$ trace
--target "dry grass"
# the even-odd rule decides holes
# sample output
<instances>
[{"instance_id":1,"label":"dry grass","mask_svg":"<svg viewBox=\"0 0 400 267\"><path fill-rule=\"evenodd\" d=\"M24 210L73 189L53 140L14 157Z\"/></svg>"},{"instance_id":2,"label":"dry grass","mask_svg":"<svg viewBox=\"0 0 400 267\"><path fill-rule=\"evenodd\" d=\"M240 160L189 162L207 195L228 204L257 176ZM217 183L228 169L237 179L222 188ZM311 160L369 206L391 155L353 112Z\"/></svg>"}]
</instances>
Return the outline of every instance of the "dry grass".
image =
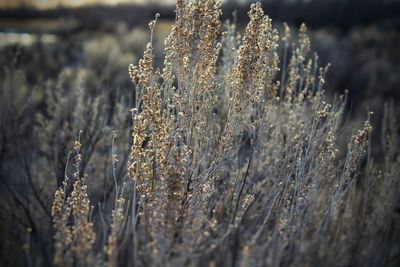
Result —
<instances>
[{"instance_id":1,"label":"dry grass","mask_svg":"<svg viewBox=\"0 0 400 267\"><path fill-rule=\"evenodd\" d=\"M61 90L50 94L48 108L49 118L39 116L45 141L50 136L70 143L77 127L83 130L75 141L72 163L69 158L61 171L42 175L59 178L45 190L57 187L51 212L53 242L41 248L45 255L40 257L26 245L27 262L33 265L45 264L47 255L54 266L373 266L395 266L397 259L393 236L400 183L397 176L400 170L398 132L393 104L388 104L385 109L382 143L385 153L384 158L375 160L369 155L372 126L369 111L360 129L353 130L345 148L338 145L345 119L346 95L329 98L325 95L325 75L329 67L318 67L318 57L312 53L306 27L302 24L296 36L292 36L288 25L280 35L258 3L250 6L248 25L240 35L233 23L220 23L220 2L211 0L199 1L177 0L176 21L169 36L165 39L164 64L159 70L154 62L154 44L158 15L150 24L150 41L137 65L129 65L129 74L133 83L131 98L120 98L109 107L106 95L89 96L78 86L73 97ZM59 160L61 147L50 150L55 157L44 157L39 163L50 165ZM28 232L28 246L32 236L46 235L44 227L37 226ZM36 197L35 202L45 211L49 202ZM284 52L279 57L278 46ZM130 115L132 124L126 125Z\"/></svg>"}]
</instances>

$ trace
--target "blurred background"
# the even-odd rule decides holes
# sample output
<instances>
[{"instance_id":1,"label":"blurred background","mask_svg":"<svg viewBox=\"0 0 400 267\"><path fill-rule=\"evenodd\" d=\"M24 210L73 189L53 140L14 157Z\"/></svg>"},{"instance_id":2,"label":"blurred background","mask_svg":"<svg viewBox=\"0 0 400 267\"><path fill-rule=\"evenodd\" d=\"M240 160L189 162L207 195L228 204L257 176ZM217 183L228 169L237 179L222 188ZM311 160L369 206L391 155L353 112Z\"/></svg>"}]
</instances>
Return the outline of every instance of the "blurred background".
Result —
<instances>
[{"instance_id":1,"label":"blurred background","mask_svg":"<svg viewBox=\"0 0 400 267\"><path fill-rule=\"evenodd\" d=\"M63 181L67 155L79 130L83 130L83 172L87 172L94 179L89 181L91 189L97 184L100 189L111 182L112 168L110 160L113 129L119 130L117 145L120 157L118 179L123 179L129 149L131 120L129 110L132 105L133 87L128 74L128 64L136 64L150 38L148 23L154 19L155 13L161 13L154 34L155 64L161 65L163 54L163 40L169 33L175 17L174 0L0 0L0 237L0 266L28 266L33 258L38 266L50 266L52 257L52 219L50 214L54 191ZM400 100L400 0L263 0L263 8L282 35L282 22L288 22L294 33L303 21L308 26L312 49L318 53L321 66L332 63L331 69L328 73L326 87L330 96L349 90L346 126L343 131L346 141L351 131L365 119L367 110L373 110L373 143L380 144L380 129L384 102L391 100L398 114ZM238 0L224 0L223 5L223 20L236 20L240 31L248 21L246 12L254 1ZM103 196L94 189L90 196L94 203L100 202ZM379 161L381 145L374 145L372 151Z\"/></svg>"}]
</instances>

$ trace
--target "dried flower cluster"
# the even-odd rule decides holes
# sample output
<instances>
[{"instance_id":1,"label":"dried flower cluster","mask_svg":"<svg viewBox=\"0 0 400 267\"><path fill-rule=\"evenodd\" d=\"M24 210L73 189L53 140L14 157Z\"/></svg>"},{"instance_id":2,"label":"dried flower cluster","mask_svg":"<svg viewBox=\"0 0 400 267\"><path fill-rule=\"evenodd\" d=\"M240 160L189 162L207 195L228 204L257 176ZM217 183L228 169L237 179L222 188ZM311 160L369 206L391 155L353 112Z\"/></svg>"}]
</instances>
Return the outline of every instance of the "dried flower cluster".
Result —
<instances>
[{"instance_id":1,"label":"dried flower cluster","mask_svg":"<svg viewBox=\"0 0 400 267\"><path fill-rule=\"evenodd\" d=\"M52 215L54 219L54 224L56 248L56 252L54 260L54 264L58 266L72 266L75 261L81 265L93 265L92 250L95 239L95 234L93 230L93 224L90 220L89 216L91 207L87 192L86 178L82 176L80 168L81 164L81 151L80 134L78 139L75 143L74 149L76 154L75 157L75 171L73 175L74 180L73 187L71 194L67 197L66 192L68 184L68 177L66 176L62 187L55 192L55 199L52 210ZM71 219L73 223L71 226Z\"/></svg>"}]
</instances>

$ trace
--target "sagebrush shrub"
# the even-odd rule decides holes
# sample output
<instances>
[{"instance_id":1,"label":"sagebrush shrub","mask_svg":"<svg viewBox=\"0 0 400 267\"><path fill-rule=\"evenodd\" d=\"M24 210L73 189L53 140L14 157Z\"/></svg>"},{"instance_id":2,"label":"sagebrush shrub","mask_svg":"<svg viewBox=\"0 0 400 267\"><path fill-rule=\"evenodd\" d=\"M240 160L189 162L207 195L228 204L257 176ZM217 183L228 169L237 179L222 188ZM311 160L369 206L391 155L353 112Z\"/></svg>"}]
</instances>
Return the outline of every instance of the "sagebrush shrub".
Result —
<instances>
[{"instance_id":1,"label":"sagebrush shrub","mask_svg":"<svg viewBox=\"0 0 400 267\"><path fill-rule=\"evenodd\" d=\"M81 170L82 159L80 137L76 140L73 175L69 178L67 165L64 183L56 192L53 207L55 250L54 264L60 266L316 266L382 265L393 264L384 248L389 242L390 222L397 200L399 162L396 123L392 121L385 123L383 137L386 154L383 167L375 165L367 155L371 129L369 112L361 129L355 130L344 150L336 144L343 121L346 95L329 100L324 93L324 77L329 67L318 67L318 56L312 55L306 27L302 24L297 38L293 38L287 25L281 38L259 4L251 5L248 24L241 37L232 24L221 25L220 1L176 1L176 21L165 43L165 58L162 70L154 67L152 34L158 17L150 23L151 39L138 66L129 65L129 74L134 84L134 104L132 108L132 140L127 166L128 179L116 179L114 171L112 193L102 200L110 204L106 209L101 202L98 209L92 207L86 176ZM110 158L115 172L119 160L114 148ZM278 45L283 45L283 60L279 62ZM395 120L388 106L385 120Z\"/></svg>"}]
</instances>

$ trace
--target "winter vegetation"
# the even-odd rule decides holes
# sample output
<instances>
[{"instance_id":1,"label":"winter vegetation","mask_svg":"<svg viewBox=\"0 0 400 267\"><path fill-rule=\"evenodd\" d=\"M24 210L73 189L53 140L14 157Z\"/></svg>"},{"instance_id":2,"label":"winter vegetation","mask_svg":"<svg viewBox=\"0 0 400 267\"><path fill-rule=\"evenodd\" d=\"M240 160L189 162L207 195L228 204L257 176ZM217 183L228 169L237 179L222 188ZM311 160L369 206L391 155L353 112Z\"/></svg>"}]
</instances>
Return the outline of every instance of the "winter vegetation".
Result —
<instances>
[{"instance_id":1,"label":"winter vegetation","mask_svg":"<svg viewBox=\"0 0 400 267\"><path fill-rule=\"evenodd\" d=\"M0 203L1 227L0 262L6 266L223 266L396 266L400 262L399 240L400 154L398 114L393 100L386 103L382 112L379 142L371 142L374 112L366 109L362 121L349 122L347 90L342 96L326 93L326 77L330 65L320 66L317 54L312 51L306 24L295 30L285 23L278 33L259 2L249 7L247 24L242 30L232 21L221 22L221 1L177 0L176 18L170 34L165 38L163 52L159 52L160 43L157 34L159 14L149 24L149 30L139 33L150 41L146 44L129 37L131 33L121 26L119 34L122 44L110 37L84 42L84 52L87 58L82 69L67 68L41 90L27 87L26 76L15 65L16 59L6 71L0 93ZM38 113L38 93L45 99ZM138 60L135 55L142 45L144 51ZM372 149L382 151L374 158ZM132 80L128 85L124 81L125 76Z\"/></svg>"}]
</instances>

